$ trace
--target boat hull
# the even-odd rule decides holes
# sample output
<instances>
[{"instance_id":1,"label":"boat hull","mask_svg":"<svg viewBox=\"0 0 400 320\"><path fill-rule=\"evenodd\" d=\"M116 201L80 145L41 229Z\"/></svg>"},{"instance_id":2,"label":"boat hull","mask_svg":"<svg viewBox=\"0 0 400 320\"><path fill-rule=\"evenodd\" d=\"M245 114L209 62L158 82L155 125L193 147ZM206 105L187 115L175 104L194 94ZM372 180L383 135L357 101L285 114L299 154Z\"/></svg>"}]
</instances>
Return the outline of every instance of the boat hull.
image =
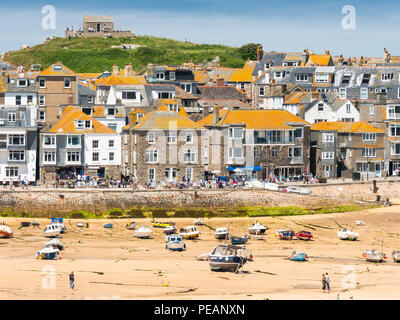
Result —
<instances>
[{"instance_id":1,"label":"boat hull","mask_svg":"<svg viewBox=\"0 0 400 320\"><path fill-rule=\"evenodd\" d=\"M249 238L243 237L235 237L231 236L230 238L232 246L233 245L239 245L247 243L248 239Z\"/></svg>"},{"instance_id":2,"label":"boat hull","mask_svg":"<svg viewBox=\"0 0 400 320\"><path fill-rule=\"evenodd\" d=\"M255 235L264 234L265 234L265 233L267 229L256 229L258 230L252 229L250 229L248 230L249 234Z\"/></svg>"},{"instance_id":3,"label":"boat hull","mask_svg":"<svg viewBox=\"0 0 400 320\"><path fill-rule=\"evenodd\" d=\"M209 265L211 270L214 271L218 271L235 272L239 270L246 262L246 260L238 257L231 258L223 257L219 257L209 256L208 261L209 259ZM225 260L228 259L228 261Z\"/></svg>"},{"instance_id":4,"label":"boat hull","mask_svg":"<svg viewBox=\"0 0 400 320\"><path fill-rule=\"evenodd\" d=\"M215 238L219 240L223 240L228 239L229 235L230 234L227 233L223 234L215 234Z\"/></svg>"},{"instance_id":5,"label":"boat hull","mask_svg":"<svg viewBox=\"0 0 400 320\"><path fill-rule=\"evenodd\" d=\"M186 245L183 243L169 243L166 245L166 249L167 249L171 251L182 251L186 249Z\"/></svg>"}]
</instances>

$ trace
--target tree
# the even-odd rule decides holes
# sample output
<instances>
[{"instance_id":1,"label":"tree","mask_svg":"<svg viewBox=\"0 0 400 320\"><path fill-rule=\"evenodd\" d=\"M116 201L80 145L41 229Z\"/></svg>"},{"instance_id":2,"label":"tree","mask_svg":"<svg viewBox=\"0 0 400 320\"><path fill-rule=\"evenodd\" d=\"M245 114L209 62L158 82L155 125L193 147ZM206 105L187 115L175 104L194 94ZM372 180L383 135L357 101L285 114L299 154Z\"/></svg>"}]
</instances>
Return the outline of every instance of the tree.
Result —
<instances>
[{"instance_id":1,"label":"tree","mask_svg":"<svg viewBox=\"0 0 400 320\"><path fill-rule=\"evenodd\" d=\"M248 59L252 60L256 60L257 58L257 49L260 44L250 43L244 45L237 50L241 57L246 60Z\"/></svg>"}]
</instances>

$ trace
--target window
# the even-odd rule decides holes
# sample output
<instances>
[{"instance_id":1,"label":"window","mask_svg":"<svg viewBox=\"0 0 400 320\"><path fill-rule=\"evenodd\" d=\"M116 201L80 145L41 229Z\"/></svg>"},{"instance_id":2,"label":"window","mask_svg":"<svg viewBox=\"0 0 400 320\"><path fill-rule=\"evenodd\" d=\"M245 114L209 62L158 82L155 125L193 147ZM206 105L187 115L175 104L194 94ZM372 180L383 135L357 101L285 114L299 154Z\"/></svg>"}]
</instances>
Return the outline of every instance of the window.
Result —
<instances>
[{"instance_id":1,"label":"window","mask_svg":"<svg viewBox=\"0 0 400 320\"><path fill-rule=\"evenodd\" d=\"M400 98L400 88L398 88L398 98Z\"/></svg>"},{"instance_id":2,"label":"window","mask_svg":"<svg viewBox=\"0 0 400 320\"><path fill-rule=\"evenodd\" d=\"M255 147L254 150L254 158L259 158L261 153L260 149L259 147Z\"/></svg>"},{"instance_id":3,"label":"window","mask_svg":"<svg viewBox=\"0 0 400 320\"><path fill-rule=\"evenodd\" d=\"M53 151L44 151L43 156L43 162L46 163L55 163L56 161L56 153Z\"/></svg>"},{"instance_id":4,"label":"window","mask_svg":"<svg viewBox=\"0 0 400 320\"><path fill-rule=\"evenodd\" d=\"M25 151L15 150L10 150L8 154L8 160L11 161L24 161L25 159Z\"/></svg>"},{"instance_id":5,"label":"window","mask_svg":"<svg viewBox=\"0 0 400 320\"><path fill-rule=\"evenodd\" d=\"M362 157L376 157L376 148L362 148Z\"/></svg>"},{"instance_id":6,"label":"window","mask_svg":"<svg viewBox=\"0 0 400 320\"><path fill-rule=\"evenodd\" d=\"M116 109L114 108L107 108L107 115L112 116L114 116L116 113Z\"/></svg>"},{"instance_id":7,"label":"window","mask_svg":"<svg viewBox=\"0 0 400 320\"><path fill-rule=\"evenodd\" d=\"M80 136L74 135L70 135L69 137L68 135L67 142L67 146L72 147L79 147L81 145L81 141Z\"/></svg>"},{"instance_id":8,"label":"window","mask_svg":"<svg viewBox=\"0 0 400 320\"><path fill-rule=\"evenodd\" d=\"M33 102L33 96L32 95L28 95L27 98L27 102L28 104Z\"/></svg>"},{"instance_id":9,"label":"window","mask_svg":"<svg viewBox=\"0 0 400 320\"><path fill-rule=\"evenodd\" d=\"M115 153L113 152L109 152L109 161L114 161L115 157Z\"/></svg>"},{"instance_id":10,"label":"window","mask_svg":"<svg viewBox=\"0 0 400 320\"><path fill-rule=\"evenodd\" d=\"M400 143L391 143L391 155L400 155Z\"/></svg>"},{"instance_id":11,"label":"window","mask_svg":"<svg viewBox=\"0 0 400 320\"><path fill-rule=\"evenodd\" d=\"M94 149L98 149L99 147L99 141L97 140L93 140L92 143L92 148Z\"/></svg>"},{"instance_id":12,"label":"window","mask_svg":"<svg viewBox=\"0 0 400 320\"><path fill-rule=\"evenodd\" d=\"M193 143L193 134L186 134L186 143L191 144Z\"/></svg>"},{"instance_id":13,"label":"window","mask_svg":"<svg viewBox=\"0 0 400 320\"><path fill-rule=\"evenodd\" d=\"M18 80L17 86L20 87L27 87L28 84L27 80L23 79L24 80Z\"/></svg>"},{"instance_id":14,"label":"window","mask_svg":"<svg viewBox=\"0 0 400 320\"><path fill-rule=\"evenodd\" d=\"M154 163L158 162L158 151L156 150L147 150L146 153L146 162L150 163Z\"/></svg>"},{"instance_id":15,"label":"window","mask_svg":"<svg viewBox=\"0 0 400 320\"><path fill-rule=\"evenodd\" d=\"M296 81L308 81L308 75L306 74L296 74Z\"/></svg>"},{"instance_id":16,"label":"window","mask_svg":"<svg viewBox=\"0 0 400 320\"><path fill-rule=\"evenodd\" d=\"M322 103L318 103L318 112L323 112L324 110L324 104Z\"/></svg>"},{"instance_id":17,"label":"window","mask_svg":"<svg viewBox=\"0 0 400 320\"><path fill-rule=\"evenodd\" d=\"M38 120L39 119L41 121L45 121L45 111L43 110L39 110Z\"/></svg>"},{"instance_id":18,"label":"window","mask_svg":"<svg viewBox=\"0 0 400 320\"><path fill-rule=\"evenodd\" d=\"M187 174L185 174L187 179L192 180L193 180L193 169L191 168L186 168L185 173Z\"/></svg>"},{"instance_id":19,"label":"window","mask_svg":"<svg viewBox=\"0 0 400 320\"><path fill-rule=\"evenodd\" d=\"M184 162L195 162L196 160L196 152L192 150L189 149L184 152Z\"/></svg>"},{"instance_id":20,"label":"window","mask_svg":"<svg viewBox=\"0 0 400 320\"><path fill-rule=\"evenodd\" d=\"M71 88L71 78L64 78L64 88Z\"/></svg>"},{"instance_id":21,"label":"window","mask_svg":"<svg viewBox=\"0 0 400 320\"><path fill-rule=\"evenodd\" d=\"M329 81L329 74L317 73L316 72L315 78L315 82L318 83L328 83Z\"/></svg>"},{"instance_id":22,"label":"window","mask_svg":"<svg viewBox=\"0 0 400 320\"><path fill-rule=\"evenodd\" d=\"M266 68L264 69L269 69L272 65L272 61L267 61L269 62L266 62L264 66Z\"/></svg>"},{"instance_id":23,"label":"window","mask_svg":"<svg viewBox=\"0 0 400 320\"><path fill-rule=\"evenodd\" d=\"M281 72L282 71L276 71L275 74L275 78L283 78L285 75L285 71Z\"/></svg>"},{"instance_id":24,"label":"window","mask_svg":"<svg viewBox=\"0 0 400 320\"><path fill-rule=\"evenodd\" d=\"M363 141L376 141L376 133L363 133L362 138Z\"/></svg>"},{"instance_id":25,"label":"window","mask_svg":"<svg viewBox=\"0 0 400 320\"><path fill-rule=\"evenodd\" d=\"M172 99L173 97L173 96L172 92L158 92L158 99Z\"/></svg>"},{"instance_id":26,"label":"window","mask_svg":"<svg viewBox=\"0 0 400 320\"><path fill-rule=\"evenodd\" d=\"M112 130L115 131L117 131L117 124L115 123L111 123L107 124L107 127Z\"/></svg>"},{"instance_id":27,"label":"window","mask_svg":"<svg viewBox=\"0 0 400 320\"><path fill-rule=\"evenodd\" d=\"M288 150L288 154L289 158L297 157L296 158L302 157L302 148L300 147L290 147Z\"/></svg>"},{"instance_id":28,"label":"window","mask_svg":"<svg viewBox=\"0 0 400 320\"><path fill-rule=\"evenodd\" d=\"M92 161L94 162L98 162L99 160L99 153L97 152L93 152L92 155Z\"/></svg>"},{"instance_id":29,"label":"window","mask_svg":"<svg viewBox=\"0 0 400 320\"><path fill-rule=\"evenodd\" d=\"M114 148L115 144L114 145L114 140L109 140L109 148Z\"/></svg>"},{"instance_id":30,"label":"window","mask_svg":"<svg viewBox=\"0 0 400 320\"><path fill-rule=\"evenodd\" d=\"M264 96L265 95L265 91L264 87L260 87L259 90L259 96Z\"/></svg>"},{"instance_id":31,"label":"window","mask_svg":"<svg viewBox=\"0 0 400 320\"><path fill-rule=\"evenodd\" d=\"M271 157L274 158L278 158L278 149L277 147L273 147L271 150Z\"/></svg>"},{"instance_id":32,"label":"window","mask_svg":"<svg viewBox=\"0 0 400 320\"><path fill-rule=\"evenodd\" d=\"M58 71L62 70L62 66L60 65L54 65L53 69L57 71Z\"/></svg>"},{"instance_id":33,"label":"window","mask_svg":"<svg viewBox=\"0 0 400 320\"><path fill-rule=\"evenodd\" d=\"M156 79L160 80L164 80L165 78L165 73L163 72L157 72L156 75Z\"/></svg>"},{"instance_id":34,"label":"window","mask_svg":"<svg viewBox=\"0 0 400 320\"><path fill-rule=\"evenodd\" d=\"M361 88L360 91L360 99L365 100L369 99L368 98L368 88Z\"/></svg>"},{"instance_id":35,"label":"window","mask_svg":"<svg viewBox=\"0 0 400 320\"><path fill-rule=\"evenodd\" d=\"M6 149L7 147L7 135L5 134L0 134L0 149Z\"/></svg>"},{"instance_id":36,"label":"window","mask_svg":"<svg viewBox=\"0 0 400 320\"><path fill-rule=\"evenodd\" d=\"M182 89L189 93L193 92L192 91L192 85L187 83L185 84L186 83L182 83L180 86Z\"/></svg>"},{"instance_id":37,"label":"window","mask_svg":"<svg viewBox=\"0 0 400 320\"><path fill-rule=\"evenodd\" d=\"M149 170L148 168L148 179L151 181L155 180L155 170L154 168L150 168Z\"/></svg>"},{"instance_id":38,"label":"window","mask_svg":"<svg viewBox=\"0 0 400 320\"><path fill-rule=\"evenodd\" d=\"M169 73L170 79L171 80L176 80L176 73L175 72L171 72Z\"/></svg>"},{"instance_id":39,"label":"window","mask_svg":"<svg viewBox=\"0 0 400 320\"><path fill-rule=\"evenodd\" d=\"M148 143L155 143L155 134L153 133L149 133L148 136Z\"/></svg>"},{"instance_id":40,"label":"window","mask_svg":"<svg viewBox=\"0 0 400 320\"><path fill-rule=\"evenodd\" d=\"M20 146L25 145L25 135L22 135L12 134L8 136L8 145L14 145L14 146L18 145Z\"/></svg>"},{"instance_id":41,"label":"window","mask_svg":"<svg viewBox=\"0 0 400 320\"><path fill-rule=\"evenodd\" d=\"M39 78L39 88L46 88L46 79L44 78Z\"/></svg>"},{"instance_id":42,"label":"window","mask_svg":"<svg viewBox=\"0 0 400 320\"><path fill-rule=\"evenodd\" d=\"M243 132L244 134L243 128L229 128L229 138L236 139L242 139L243 137Z\"/></svg>"},{"instance_id":43,"label":"window","mask_svg":"<svg viewBox=\"0 0 400 320\"><path fill-rule=\"evenodd\" d=\"M41 106L45 106L45 96L39 96L39 105Z\"/></svg>"},{"instance_id":44,"label":"window","mask_svg":"<svg viewBox=\"0 0 400 320\"><path fill-rule=\"evenodd\" d=\"M348 74L344 74L346 75L343 75L342 81L342 85L346 85L350 83L351 77L352 76Z\"/></svg>"},{"instance_id":45,"label":"window","mask_svg":"<svg viewBox=\"0 0 400 320\"><path fill-rule=\"evenodd\" d=\"M18 171L18 167L6 167L6 176L9 177L18 177L19 175Z\"/></svg>"},{"instance_id":46,"label":"window","mask_svg":"<svg viewBox=\"0 0 400 320\"><path fill-rule=\"evenodd\" d=\"M176 132L168 132L167 137L167 142L171 144L176 143Z\"/></svg>"},{"instance_id":47,"label":"window","mask_svg":"<svg viewBox=\"0 0 400 320\"><path fill-rule=\"evenodd\" d=\"M370 115L374 115L374 107L372 104L369 108L369 113Z\"/></svg>"},{"instance_id":48,"label":"window","mask_svg":"<svg viewBox=\"0 0 400 320\"><path fill-rule=\"evenodd\" d=\"M334 133L323 133L322 138L323 136L323 142L334 142Z\"/></svg>"},{"instance_id":49,"label":"window","mask_svg":"<svg viewBox=\"0 0 400 320\"><path fill-rule=\"evenodd\" d=\"M393 78L394 74L392 73L387 73L385 74L381 74L381 80L384 81L388 81L393 80Z\"/></svg>"},{"instance_id":50,"label":"window","mask_svg":"<svg viewBox=\"0 0 400 320\"><path fill-rule=\"evenodd\" d=\"M372 74L364 74L362 80L361 84L362 82L362 84L366 84L368 85L370 81L371 75Z\"/></svg>"},{"instance_id":51,"label":"window","mask_svg":"<svg viewBox=\"0 0 400 320\"><path fill-rule=\"evenodd\" d=\"M332 152L322 152L322 159L325 160L333 160L334 158L334 153Z\"/></svg>"},{"instance_id":52,"label":"window","mask_svg":"<svg viewBox=\"0 0 400 320\"><path fill-rule=\"evenodd\" d=\"M21 105L21 96L19 95L18 94L15 98L15 104L17 105Z\"/></svg>"},{"instance_id":53,"label":"window","mask_svg":"<svg viewBox=\"0 0 400 320\"><path fill-rule=\"evenodd\" d=\"M70 151L68 151L67 154L67 162L70 163L76 163L80 162L80 152Z\"/></svg>"},{"instance_id":54,"label":"window","mask_svg":"<svg viewBox=\"0 0 400 320\"><path fill-rule=\"evenodd\" d=\"M43 143L44 147L54 147L56 144L56 136L52 135L44 135L43 139Z\"/></svg>"},{"instance_id":55,"label":"window","mask_svg":"<svg viewBox=\"0 0 400 320\"><path fill-rule=\"evenodd\" d=\"M303 128L296 128L294 134L295 138L303 138Z\"/></svg>"},{"instance_id":56,"label":"window","mask_svg":"<svg viewBox=\"0 0 400 320\"><path fill-rule=\"evenodd\" d=\"M346 111L347 113L351 113L351 104L346 104Z\"/></svg>"},{"instance_id":57,"label":"window","mask_svg":"<svg viewBox=\"0 0 400 320\"><path fill-rule=\"evenodd\" d=\"M137 93L133 91L123 91L122 94L122 99L125 100L137 100Z\"/></svg>"},{"instance_id":58,"label":"window","mask_svg":"<svg viewBox=\"0 0 400 320\"><path fill-rule=\"evenodd\" d=\"M229 158L242 158L243 156L243 148L229 148Z\"/></svg>"},{"instance_id":59,"label":"window","mask_svg":"<svg viewBox=\"0 0 400 320\"><path fill-rule=\"evenodd\" d=\"M16 122L16 112L8 112L8 121L11 122Z\"/></svg>"},{"instance_id":60,"label":"window","mask_svg":"<svg viewBox=\"0 0 400 320\"><path fill-rule=\"evenodd\" d=\"M339 98L342 99L346 99L347 95L347 91L346 88L340 88L339 91Z\"/></svg>"},{"instance_id":61,"label":"window","mask_svg":"<svg viewBox=\"0 0 400 320\"><path fill-rule=\"evenodd\" d=\"M94 97L91 95L88 96L88 101L86 101L90 104L92 104L94 100Z\"/></svg>"},{"instance_id":62,"label":"window","mask_svg":"<svg viewBox=\"0 0 400 320\"><path fill-rule=\"evenodd\" d=\"M391 124L389 127L389 136L394 137L400 136L400 124Z\"/></svg>"}]
</instances>

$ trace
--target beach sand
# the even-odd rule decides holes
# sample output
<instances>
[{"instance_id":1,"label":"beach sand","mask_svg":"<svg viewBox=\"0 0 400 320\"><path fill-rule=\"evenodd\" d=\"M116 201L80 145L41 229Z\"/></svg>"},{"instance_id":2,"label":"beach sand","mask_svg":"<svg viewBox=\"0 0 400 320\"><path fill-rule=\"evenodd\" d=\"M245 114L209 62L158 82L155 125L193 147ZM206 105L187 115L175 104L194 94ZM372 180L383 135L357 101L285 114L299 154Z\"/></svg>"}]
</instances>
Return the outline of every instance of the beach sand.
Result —
<instances>
[{"instance_id":1,"label":"beach sand","mask_svg":"<svg viewBox=\"0 0 400 320\"><path fill-rule=\"evenodd\" d=\"M183 252L170 252L166 250L163 229L154 229L154 238L145 240L133 238L133 232L124 228L129 220L89 220L89 228L79 228L75 225L80 220L64 220L68 232L61 237L66 249L61 252L59 260L36 260L35 254L47 240L42 231L50 219L32 219L4 218L0 220L11 226L14 232L14 239L0 239L0 299L189 299L337 299L338 294L340 299L400 299L400 265L393 262L390 252L400 249L400 215L398 205L390 208L371 209L359 212L291 217L261 218L257 220L269 227L264 240L251 239L247 245L254 255L254 262L247 263L240 273L211 272L207 261L196 261L196 255L209 252L220 242L214 238L213 231L205 226L199 227L201 234L200 240L192 241L186 240L187 250ZM214 228L224 226L230 229L231 234L240 235L247 233L247 228L256 219L249 218L211 218L204 221ZM274 235L278 228L289 228L295 231L310 230L316 239L307 242L299 240L286 241L278 240ZM387 262L379 264L367 262L361 256L364 249L381 248L381 237L384 237L384 251L388 257ZM338 227L335 221L360 233L359 241L340 241L336 235ZM306 252L310 258L308 262L292 262L286 258L293 250ZM331 292L323 292L321 288L321 274L328 272L331 276ZM40 230L31 227L18 230L21 221L37 220L41 223ZM178 228L191 225L194 218L174 219ZM75 290L69 288L68 273L75 272ZM146 225L151 226L150 219L136 219L137 226ZM104 229L102 225L108 221L114 224L114 229ZM319 225L313 230L294 223ZM355 220L363 220L366 226L356 226Z\"/></svg>"}]
</instances>

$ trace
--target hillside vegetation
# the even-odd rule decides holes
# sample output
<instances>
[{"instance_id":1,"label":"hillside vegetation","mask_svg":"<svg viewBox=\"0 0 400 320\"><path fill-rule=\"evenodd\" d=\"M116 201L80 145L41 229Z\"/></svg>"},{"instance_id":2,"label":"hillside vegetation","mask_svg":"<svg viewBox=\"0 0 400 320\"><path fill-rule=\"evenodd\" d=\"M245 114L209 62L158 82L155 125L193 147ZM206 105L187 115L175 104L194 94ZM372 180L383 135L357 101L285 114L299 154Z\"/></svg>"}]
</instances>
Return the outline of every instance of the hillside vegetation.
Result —
<instances>
[{"instance_id":1,"label":"hillside vegetation","mask_svg":"<svg viewBox=\"0 0 400 320\"><path fill-rule=\"evenodd\" d=\"M94 38L72 38L69 40L66 38L57 38L24 50L15 51L6 53L5 60L10 62L15 65L23 65L28 68L33 64L41 64L43 69L56 62L60 61L73 70L80 73L101 72L107 69L111 70L114 63L118 64L121 67L128 63L132 63L134 69L139 71L149 63L160 64L180 64L191 59L195 63L202 63L213 60L217 56L219 56L221 66L230 67L242 67L246 59L238 48L220 45L198 44L148 36L138 36L133 39L119 38L121 39L114 38L106 39L98 37ZM111 48L112 45L135 44L141 45L141 47L134 49Z\"/></svg>"}]
</instances>

